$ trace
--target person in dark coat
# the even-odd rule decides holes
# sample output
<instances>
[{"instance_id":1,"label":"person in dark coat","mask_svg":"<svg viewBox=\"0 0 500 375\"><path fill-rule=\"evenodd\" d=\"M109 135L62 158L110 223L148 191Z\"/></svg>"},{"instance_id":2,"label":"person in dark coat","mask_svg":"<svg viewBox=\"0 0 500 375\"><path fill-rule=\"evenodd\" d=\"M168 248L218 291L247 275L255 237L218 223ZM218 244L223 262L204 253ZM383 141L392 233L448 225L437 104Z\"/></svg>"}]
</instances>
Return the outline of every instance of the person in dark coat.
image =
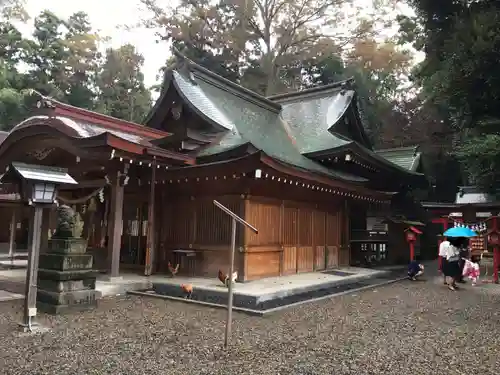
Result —
<instances>
[{"instance_id":1,"label":"person in dark coat","mask_svg":"<svg viewBox=\"0 0 500 375\"><path fill-rule=\"evenodd\" d=\"M408 278L411 280L415 281L417 277L422 275L424 271L424 266L420 264L415 260L411 261L408 267Z\"/></svg>"},{"instance_id":2,"label":"person in dark coat","mask_svg":"<svg viewBox=\"0 0 500 375\"><path fill-rule=\"evenodd\" d=\"M441 274L442 272L444 285L448 285L447 281L447 277L445 273L447 260L446 257L447 251L447 247L452 245L450 244L449 238L445 238L441 243L439 247L439 251L440 263L441 264L440 269Z\"/></svg>"},{"instance_id":3,"label":"person in dark coat","mask_svg":"<svg viewBox=\"0 0 500 375\"><path fill-rule=\"evenodd\" d=\"M450 290L454 290L457 288L456 283L458 281L461 274L461 270L459 265L460 253L460 246L463 241L458 238L449 238L450 246L446 246L446 264L444 269L444 273L449 279L448 286Z\"/></svg>"}]
</instances>

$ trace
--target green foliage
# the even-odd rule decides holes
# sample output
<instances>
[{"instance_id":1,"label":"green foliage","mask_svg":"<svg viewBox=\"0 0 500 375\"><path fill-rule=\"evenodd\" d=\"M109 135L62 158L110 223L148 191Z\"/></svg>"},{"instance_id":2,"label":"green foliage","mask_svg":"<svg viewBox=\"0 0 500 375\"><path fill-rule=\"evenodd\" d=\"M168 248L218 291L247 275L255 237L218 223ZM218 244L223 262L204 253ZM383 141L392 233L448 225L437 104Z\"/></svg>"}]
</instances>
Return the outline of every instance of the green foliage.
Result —
<instances>
[{"instance_id":1,"label":"green foliage","mask_svg":"<svg viewBox=\"0 0 500 375\"><path fill-rule=\"evenodd\" d=\"M360 39L373 36L378 25L387 23L387 12L391 7L392 1L379 0L372 14L369 9L360 9L353 0L252 0L216 1L206 0L195 2L188 0L182 0L169 7L161 7L156 0L140 0L151 13L151 17L143 22L147 25L161 30L161 39L171 42L187 55L215 72L229 75L234 82L241 79L241 83L265 95L271 95L301 87L301 62L321 55L341 55L345 47ZM351 11L345 12L348 7Z\"/></svg>"},{"instance_id":2,"label":"green foliage","mask_svg":"<svg viewBox=\"0 0 500 375\"><path fill-rule=\"evenodd\" d=\"M426 59L414 72L415 79L422 87L426 100L434 105L440 113L444 114L450 129L461 142L455 142L454 150L464 169L470 182L489 190L495 190L495 185L500 182L500 171L498 167L498 121L500 117L500 72L497 67L500 59L500 4L494 0L471 1L447 1L412 0L417 16L411 23L408 19L401 19L401 28L407 41L412 41L426 53Z\"/></svg>"},{"instance_id":3,"label":"green foliage","mask_svg":"<svg viewBox=\"0 0 500 375\"><path fill-rule=\"evenodd\" d=\"M496 134L484 134L486 135L475 136L468 139L457 148L457 156L463 163L472 181L476 183L488 192L496 192L500 182L500 147L500 135Z\"/></svg>"},{"instance_id":4,"label":"green foliage","mask_svg":"<svg viewBox=\"0 0 500 375\"><path fill-rule=\"evenodd\" d=\"M147 114L151 107L151 97L150 92L144 87L144 77L140 70L144 61L143 57L136 52L134 46L130 45L125 45L117 49L107 49L104 63L103 63L97 76L96 84L99 90L99 101L97 109L112 116L136 122L141 122Z\"/></svg>"},{"instance_id":5,"label":"green foliage","mask_svg":"<svg viewBox=\"0 0 500 375\"><path fill-rule=\"evenodd\" d=\"M31 38L25 38L14 25L21 17L22 1L10 0L4 8L0 8L3 12L0 18L0 129L8 130L28 115L27 92L32 88L44 94L77 107L99 111L112 116L137 122L141 121L150 108L151 102L149 91L145 88L143 75L140 71L144 59L132 47L127 45L115 50L110 50L103 60L99 50L101 43L106 40L93 31L87 15L81 11L64 20L51 11L42 11L34 20L34 29Z\"/></svg>"},{"instance_id":6,"label":"green foliage","mask_svg":"<svg viewBox=\"0 0 500 375\"><path fill-rule=\"evenodd\" d=\"M25 21L30 18L24 7L26 0L0 0L0 20L6 20L4 19L10 20Z\"/></svg>"}]
</instances>

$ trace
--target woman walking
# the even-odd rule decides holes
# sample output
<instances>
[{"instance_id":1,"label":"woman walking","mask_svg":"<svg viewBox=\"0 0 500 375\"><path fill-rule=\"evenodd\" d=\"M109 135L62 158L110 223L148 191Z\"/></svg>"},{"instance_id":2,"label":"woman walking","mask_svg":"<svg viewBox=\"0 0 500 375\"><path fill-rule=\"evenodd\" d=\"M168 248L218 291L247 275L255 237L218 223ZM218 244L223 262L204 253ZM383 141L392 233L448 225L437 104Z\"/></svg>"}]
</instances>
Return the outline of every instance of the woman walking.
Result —
<instances>
[{"instance_id":1,"label":"woman walking","mask_svg":"<svg viewBox=\"0 0 500 375\"><path fill-rule=\"evenodd\" d=\"M462 242L461 238L449 238L449 246L446 246L445 255L446 260L444 269L443 267L444 274L448 279L448 288L454 292L457 288L456 283L459 279L461 275L461 270L459 265L460 253L460 249L459 247Z\"/></svg>"},{"instance_id":2,"label":"woman walking","mask_svg":"<svg viewBox=\"0 0 500 375\"><path fill-rule=\"evenodd\" d=\"M447 277L445 273L446 265L446 261L447 247L451 246L451 245L448 238L446 238L439 246L440 270L443 276L443 279L444 285L447 285Z\"/></svg>"}]
</instances>

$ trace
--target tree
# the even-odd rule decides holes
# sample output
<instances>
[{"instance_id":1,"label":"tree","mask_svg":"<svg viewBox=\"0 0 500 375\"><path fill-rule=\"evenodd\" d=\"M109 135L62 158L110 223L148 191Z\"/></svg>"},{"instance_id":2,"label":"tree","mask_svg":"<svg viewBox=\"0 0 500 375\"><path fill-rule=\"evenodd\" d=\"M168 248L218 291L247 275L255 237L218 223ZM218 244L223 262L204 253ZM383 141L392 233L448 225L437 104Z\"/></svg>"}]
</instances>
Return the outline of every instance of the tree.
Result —
<instances>
[{"instance_id":1,"label":"tree","mask_svg":"<svg viewBox=\"0 0 500 375\"><path fill-rule=\"evenodd\" d=\"M98 66L101 55L98 50L99 42L103 39L93 31L88 19L88 15L82 12L79 12L72 15L65 24L67 31L64 36L64 44L69 52L66 62L65 76L59 85L65 93L66 99L70 104L87 108L93 108L95 104L95 83Z\"/></svg>"},{"instance_id":2,"label":"tree","mask_svg":"<svg viewBox=\"0 0 500 375\"><path fill-rule=\"evenodd\" d=\"M180 44L188 50L203 51L210 56L209 62L216 62L215 56L230 57L231 69L239 73L242 84L255 84L256 77L261 80L253 88L267 95L287 90L282 85L283 72L290 82L291 66L297 66L303 61L322 53L327 54L340 54L343 47L347 45L357 38L374 32L374 26L381 17L374 17L368 21L371 15L367 15L365 19L356 18L355 25L348 28L349 32L339 33L334 30L345 29L346 10L349 6L354 7L355 0L269 0L204 0L200 2L182 0L179 6L169 10L161 9L154 0L141 0L153 14L147 24L162 28L164 32L160 38Z\"/></svg>"},{"instance_id":3,"label":"tree","mask_svg":"<svg viewBox=\"0 0 500 375\"><path fill-rule=\"evenodd\" d=\"M0 0L0 19L2 22L7 20L10 21L14 20L21 21L26 21L29 17L24 7L25 3L25 0Z\"/></svg>"},{"instance_id":4,"label":"tree","mask_svg":"<svg viewBox=\"0 0 500 375\"><path fill-rule=\"evenodd\" d=\"M108 50L104 61L99 51L99 44L104 39L94 32L86 14L78 11L67 19L62 19L52 12L44 11L36 17L32 38L24 38L20 31L14 25L13 13L4 12L0 20L0 128L7 130L27 116L31 100L30 89L34 89L46 95L78 107L93 110L98 110L106 114L129 120L140 121L150 107L150 92L144 87L143 76L140 71L143 61L142 56L137 55L133 47L128 45L115 50ZM12 9L21 5L20 1L11 0L7 5Z\"/></svg>"},{"instance_id":5,"label":"tree","mask_svg":"<svg viewBox=\"0 0 500 375\"><path fill-rule=\"evenodd\" d=\"M99 92L97 110L114 117L136 122L142 122L151 107L151 96L144 84L144 77L141 71L144 59L141 55L137 53L134 46L130 45L125 45L117 49L107 49L105 60L97 76L97 87Z\"/></svg>"},{"instance_id":6,"label":"tree","mask_svg":"<svg viewBox=\"0 0 500 375\"><path fill-rule=\"evenodd\" d=\"M412 56L408 52L399 48L390 40L383 42L378 42L371 38L356 41L344 59L330 55L319 55L302 63L302 87L311 87L329 84L350 78L354 78L359 101L360 111L365 120L365 125L376 147L385 147L400 146L408 141L402 138L409 119L404 110L405 99L401 93L408 90L401 86L401 82L408 75ZM390 138L384 137L388 133L392 133ZM413 141L418 142L420 137ZM390 139L390 143L386 140Z\"/></svg>"},{"instance_id":7,"label":"tree","mask_svg":"<svg viewBox=\"0 0 500 375\"><path fill-rule=\"evenodd\" d=\"M500 153L492 146L497 139L496 131L500 118L498 103L500 96L500 74L496 68L500 55L500 7L498 2L490 0L476 1L444 1L439 4L421 0L414 0L419 22L418 30L413 33L409 32L405 34L418 40L421 47L427 54L426 59L415 72L415 77L422 86L424 95L435 104L439 111L446 114L447 122L456 134L455 153L462 162L471 182L475 183L488 190L495 190L500 180L500 174L494 167L500 163Z\"/></svg>"},{"instance_id":8,"label":"tree","mask_svg":"<svg viewBox=\"0 0 500 375\"><path fill-rule=\"evenodd\" d=\"M1 18L0 23L0 129L8 129L23 118L26 113L26 109L24 104L26 92L23 89L25 84L24 76L18 71L18 65L25 60L30 53L29 49L29 45L23 37L20 31L14 26L9 17L11 13L5 12ZM6 7L15 5L12 1L7 4L1 4ZM2 7L2 12L6 9Z\"/></svg>"},{"instance_id":9,"label":"tree","mask_svg":"<svg viewBox=\"0 0 500 375\"><path fill-rule=\"evenodd\" d=\"M97 63L99 58L98 47L99 37L92 30L86 14L82 12L75 13L66 21L49 11L43 11L35 20L35 27L30 47L32 52L27 62L29 66L28 73L28 85L44 94L66 102L72 105L91 109L94 105L93 83L97 69Z\"/></svg>"}]
</instances>

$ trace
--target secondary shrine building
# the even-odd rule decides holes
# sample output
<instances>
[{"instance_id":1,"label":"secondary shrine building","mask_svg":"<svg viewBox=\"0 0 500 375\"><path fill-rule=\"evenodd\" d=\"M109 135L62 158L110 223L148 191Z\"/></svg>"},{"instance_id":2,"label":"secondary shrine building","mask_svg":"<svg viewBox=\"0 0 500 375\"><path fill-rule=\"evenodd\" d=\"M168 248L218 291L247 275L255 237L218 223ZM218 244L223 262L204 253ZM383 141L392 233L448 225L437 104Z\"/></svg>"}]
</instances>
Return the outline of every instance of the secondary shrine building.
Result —
<instances>
[{"instance_id":1,"label":"secondary shrine building","mask_svg":"<svg viewBox=\"0 0 500 375\"><path fill-rule=\"evenodd\" d=\"M66 167L79 183L78 187L61 186L59 201L77 207L85 217L84 234L95 257L95 266L115 277L125 268L147 273L168 273L168 263L181 265L179 274L196 276L217 277L218 270L228 270L231 227L229 217L212 203L217 200L258 229L259 233L255 234L239 226L237 230L237 250L235 267L240 281L319 270L360 263L370 253L382 263L392 263L408 258L406 246L392 246L389 239L371 240L367 226L371 219L384 224L398 206L401 221L408 191L426 186L426 178L412 169L393 163L373 150L362 124L353 83L348 81L298 92L266 98L241 87L183 58L177 66L167 71L161 94L144 125L138 125L67 105L39 96L37 113L12 129L0 146L0 169L13 161ZM2 240L21 245L25 237L29 209L15 204L15 187L3 186L5 196L2 203L6 221L14 230ZM47 214L46 233L53 225L53 219ZM405 238L402 228L395 236ZM369 249L358 244L373 243ZM1 233L9 233L7 224Z\"/></svg>"}]
</instances>

